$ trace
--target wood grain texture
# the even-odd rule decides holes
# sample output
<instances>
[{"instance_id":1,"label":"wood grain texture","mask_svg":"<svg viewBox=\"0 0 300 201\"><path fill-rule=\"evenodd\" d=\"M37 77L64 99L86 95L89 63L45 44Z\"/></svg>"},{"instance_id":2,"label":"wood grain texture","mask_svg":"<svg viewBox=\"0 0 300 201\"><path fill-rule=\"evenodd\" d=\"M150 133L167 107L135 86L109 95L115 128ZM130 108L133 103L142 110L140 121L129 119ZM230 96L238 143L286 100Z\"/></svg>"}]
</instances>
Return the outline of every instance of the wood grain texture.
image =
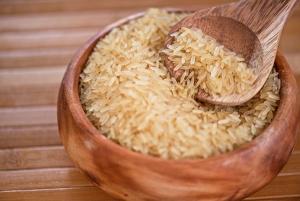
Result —
<instances>
[{"instance_id":1,"label":"wood grain texture","mask_svg":"<svg viewBox=\"0 0 300 201\"><path fill-rule=\"evenodd\" d=\"M291 156L288 162L281 172L282 173L300 173L300 151L294 151Z\"/></svg>"},{"instance_id":2,"label":"wood grain texture","mask_svg":"<svg viewBox=\"0 0 300 201\"><path fill-rule=\"evenodd\" d=\"M86 179L84 175L80 173L78 169L72 168L46 168L44 169L20 170L0 171L0 191L17 190L41 189L50 188L55 188L73 186L71 187L86 186L90 186L92 185L90 181Z\"/></svg>"},{"instance_id":3,"label":"wood grain texture","mask_svg":"<svg viewBox=\"0 0 300 201\"><path fill-rule=\"evenodd\" d=\"M72 160L102 189L122 199L137 200L195 200L200 198L208 200L238 200L245 197L266 185L279 171L285 163L292 150L295 139L295 131L298 113L296 96L291 96L297 92L296 82L283 56L277 55L276 65L282 81L280 105L273 121L264 132L252 142L233 152L204 160L183 160L175 161L156 158L134 153L116 145L99 134L86 117L81 107L78 95L78 89L79 75L89 55L97 41L103 37L111 28L124 23L131 18L141 16L138 14L120 21L108 27L93 38L81 48L73 59L68 68L61 86L58 105L58 117L59 129L64 145ZM184 170L185 175L178 175L179 170ZM282 123L284 121L289 121L289 125ZM171 181L173 183L172 187L168 186Z\"/></svg>"},{"instance_id":4,"label":"wood grain texture","mask_svg":"<svg viewBox=\"0 0 300 201\"><path fill-rule=\"evenodd\" d=\"M185 6L188 4L194 6L205 6L205 7L231 1L229 0L216 0L213 2L206 0L189 0L185 1L177 0L168 1L154 0L145 0L141 1L125 0L122 1L114 0L108 2L106 1L91 0L88 4L83 1L79 0L72 1L70 4L67 0L59 1L57 0L53 1L49 0L36 2L31 0L26 2L26 6L22 6L25 1L19 0L14 0L10 3L6 2L0 2L0 13L4 14L12 12L17 13L47 12L52 11L71 11L90 10L94 10L98 8L105 9L115 9L116 11L128 9L137 8L144 9L150 7L160 7Z\"/></svg>"},{"instance_id":5,"label":"wood grain texture","mask_svg":"<svg viewBox=\"0 0 300 201\"><path fill-rule=\"evenodd\" d=\"M288 24L287 28L286 26L283 32L282 37L279 48L283 50L287 53L290 52L298 52L300 51L300 47L294 44L298 44L300 43L300 39L298 33L299 35L299 31L295 30L295 31L296 32L292 33L287 32L291 29L288 29L293 27L299 27L300 29L299 19L291 18L294 19L296 24L292 25L291 24L289 28L289 23L291 21L289 18Z\"/></svg>"},{"instance_id":6,"label":"wood grain texture","mask_svg":"<svg viewBox=\"0 0 300 201\"><path fill-rule=\"evenodd\" d=\"M57 123L56 116L56 108L53 106L46 106L42 107L31 107L9 108L2 108L0 111L0 127L9 126L29 126L44 125L55 124Z\"/></svg>"},{"instance_id":7,"label":"wood grain texture","mask_svg":"<svg viewBox=\"0 0 300 201\"><path fill-rule=\"evenodd\" d=\"M48 146L58 145L61 144L58 135L58 131L57 126L58 125L54 124L52 125L48 125L26 126L20 126L4 127L0 127L0 149L16 148L25 147Z\"/></svg>"},{"instance_id":8,"label":"wood grain texture","mask_svg":"<svg viewBox=\"0 0 300 201\"><path fill-rule=\"evenodd\" d=\"M72 168L51 168L49 169L16 170L10 171L1 171L0 174L1 178L5 179L4 181L0 181L0 196L3 191L12 193L17 191L22 192L34 191L38 189L42 191L46 189L71 188L77 189L79 187L83 188L88 187L94 187L94 186L87 177L82 174L78 169ZM300 178L298 174L291 174L285 175L280 175L265 188L258 193L252 196L255 197L269 197L273 195L278 197L282 195L296 195L298 191L299 179ZM14 177L10 177L13 173ZM5 180L9 177L9 181ZM276 190L274 194L273 189Z\"/></svg>"},{"instance_id":9,"label":"wood grain texture","mask_svg":"<svg viewBox=\"0 0 300 201\"><path fill-rule=\"evenodd\" d=\"M0 20L0 31L6 33L4 32L34 31L42 30L63 29L67 28L69 29L78 28L93 27L100 28L103 26L129 14L133 11L120 11L112 13L111 10L100 10L102 11L88 12L85 11L81 12L57 13L34 14L18 15L14 15L2 16ZM102 20L95 20L100 19Z\"/></svg>"},{"instance_id":10,"label":"wood grain texture","mask_svg":"<svg viewBox=\"0 0 300 201\"><path fill-rule=\"evenodd\" d=\"M273 182L272 180L272 186L270 185L266 186L263 190L254 194L253 196L279 196L283 194L294 194L300 191L299 190L300 183L298 179L300 175L300 173L295 173L293 174L282 174L275 178ZM288 180L288 182L283 182L283 180Z\"/></svg>"},{"instance_id":11,"label":"wood grain texture","mask_svg":"<svg viewBox=\"0 0 300 201\"><path fill-rule=\"evenodd\" d=\"M92 187L76 187L64 188L46 189L26 190L8 191L0 192L0 196L6 201L26 201L39 200L42 196L44 201L62 200L67 201L119 201L113 198L98 188L90 186ZM259 201L299 201L300 194L292 194L284 196L272 196L252 197L244 200Z\"/></svg>"},{"instance_id":12,"label":"wood grain texture","mask_svg":"<svg viewBox=\"0 0 300 201\"><path fill-rule=\"evenodd\" d=\"M40 200L40 198L43 198L43 201L51 201L55 200L60 201L112 201L118 201L117 199L113 198L103 191L98 188L91 186L87 186L89 187L73 187L63 188L41 189L27 190L5 191L0 192L0 199L7 201L29 201Z\"/></svg>"},{"instance_id":13,"label":"wood grain texture","mask_svg":"<svg viewBox=\"0 0 300 201\"><path fill-rule=\"evenodd\" d=\"M8 182L4 181L0 182L0 187L1 191L19 191L39 189L45 189L50 188L54 189L59 188L69 188L67 187L75 188L79 186L85 187L89 187L93 186L89 179L79 172L79 170L74 168L52 168L48 169L28 170L1 171L0 175L4 178L14 173L15 177L10 179L12 181ZM297 187L299 183L298 181L299 177L298 174L280 174L269 186L253 197L271 196L269 194L273 194L271 190L275 188L278 195L279 196L283 194L288 194L288 195L297 193L298 188ZM285 182L289 184L284 188L282 183L286 183ZM23 183L28 181L28 185L24 187ZM52 175L55 174L55 176Z\"/></svg>"},{"instance_id":14,"label":"wood grain texture","mask_svg":"<svg viewBox=\"0 0 300 201\"><path fill-rule=\"evenodd\" d=\"M118 201L96 187L75 168L70 168L71 163L61 146L56 123L56 103L57 89L64 70L77 48L98 30L118 19L149 7L160 6L183 7L197 9L228 2L232 0L189 0L185 1L179 0L170 1L162 0L150 0L142 1L128 0L120 1L116 0L104 1L92 0L88 2L77 0L72 1L66 0L2 0L0 4L0 83L0 170L0 201ZM300 136L299 132L295 150L280 176L257 194L245 200L274 201L300 201L300 189L295 188L299 181L299 165ZM282 35L281 46L296 76L300 87L300 70L299 66L300 54L300 4L289 20ZM7 87L13 90L6 90Z\"/></svg>"},{"instance_id":15,"label":"wood grain texture","mask_svg":"<svg viewBox=\"0 0 300 201\"><path fill-rule=\"evenodd\" d=\"M295 145L295 149L296 151L300 150L300 132L298 131L298 134L297 133L298 139ZM300 130L299 128L298 130L299 130Z\"/></svg>"},{"instance_id":16,"label":"wood grain texture","mask_svg":"<svg viewBox=\"0 0 300 201\"><path fill-rule=\"evenodd\" d=\"M275 201L298 201L300 197L300 194L293 194L295 195L279 196L272 196L256 197L251 197L244 200L255 200L266 201L270 200Z\"/></svg>"},{"instance_id":17,"label":"wood grain texture","mask_svg":"<svg viewBox=\"0 0 300 201\"><path fill-rule=\"evenodd\" d=\"M212 1L208 0L186 0L188 1L176 0L169 1L161 0L146 0L137 2L133 0L122 0L124 1L113 0L109 2L93 0L89 1L89 4L87 4L81 0L75 0L71 3L67 0L60 1L56 0L55 1L51 0L37 1L32 0L26 1L26 6L24 6L24 0L12 0L12 2L1 2L0 13L3 14L15 13L19 14L26 13L38 13L64 11L92 11L97 9L110 10L114 10L117 12L122 10L133 9L145 9L151 7L172 7L176 6L185 8L186 6L191 7L196 7L203 8L225 3L231 2L234 0L216 0ZM298 7L297 11L300 10Z\"/></svg>"},{"instance_id":18,"label":"wood grain texture","mask_svg":"<svg viewBox=\"0 0 300 201\"><path fill-rule=\"evenodd\" d=\"M101 28L101 25L97 28L80 28L70 29L52 30L34 31L12 32L1 33L0 42L1 44L0 49L1 51L5 50L32 49L36 49L56 47L56 48L72 46L75 47L81 46L85 41Z\"/></svg>"},{"instance_id":19,"label":"wood grain texture","mask_svg":"<svg viewBox=\"0 0 300 201\"><path fill-rule=\"evenodd\" d=\"M49 147L42 147L26 148L8 149L4 149L0 150L0 170L12 170L25 169L48 168L71 167L73 165L64 151L62 146L53 146ZM294 161L294 163L298 163L298 161ZM294 164L292 164L293 169Z\"/></svg>"},{"instance_id":20,"label":"wood grain texture","mask_svg":"<svg viewBox=\"0 0 300 201\"><path fill-rule=\"evenodd\" d=\"M74 54L75 50L74 48L66 47L62 48L56 48L38 49L28 50L6 51L0 51L0 68L6 68L10 69L16 67L30 67L28 68L35 67L42 67L57 66L66 65L73 54Z\"/></svg>"},{"instance_id":21,"label":"wood grain texture","mask_svg":"<svg viewBox=\"0 0 300 201\"><path fill-rule=\"evenodd\" d=\"M57 99L57 93L65 68L63 67L51 67L47 68L38 69L34 68L30 68L14 70L4 70L0 69L0 85L2 86L0 89L0 106L11 106L34 105L40 105L44 104L55 103ZM15 81L18 80L18 82Z\"/></svg>"}]
</instances>

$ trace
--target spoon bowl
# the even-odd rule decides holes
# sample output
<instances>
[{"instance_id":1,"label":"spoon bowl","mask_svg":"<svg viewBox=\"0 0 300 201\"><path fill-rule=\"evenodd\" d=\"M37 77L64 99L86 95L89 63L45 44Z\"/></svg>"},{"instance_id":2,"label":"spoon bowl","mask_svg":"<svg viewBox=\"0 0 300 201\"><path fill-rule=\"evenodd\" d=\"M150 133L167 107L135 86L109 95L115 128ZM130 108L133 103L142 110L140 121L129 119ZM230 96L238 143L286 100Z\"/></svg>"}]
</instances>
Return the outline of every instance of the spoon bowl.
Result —
<instances>
[{"instance_id":1,"label":"spoon bowl","mask_svg":"<svg viewBox=\"0 0 300 201\"><path fill-rule=\"evenodd\" d=\"M232 94L224 96L211 96L199 89L195 97L198 100L208 102L214 104L226 105L231 106L240 105L248 101L258 93L266 81L273 67L279 41L283 27L290 12L297 2L297 0L281 0L277 1L261 0L244 0L237 2L198 11L193 14L188 16L173 26L165 42L165 47L171 45L174 41L173 33L179 31L182 27L191 28L196 28L201 29L203 33L212 37L219 43L228 49L242 56L248 64L248 67L253 68L256 76L256 79L250 89L240 94ZM175 79L179 79L183 73L182 69L177 70L166 54L162 54L166 66L171 74Z\"/></svg>"}]
</instances>

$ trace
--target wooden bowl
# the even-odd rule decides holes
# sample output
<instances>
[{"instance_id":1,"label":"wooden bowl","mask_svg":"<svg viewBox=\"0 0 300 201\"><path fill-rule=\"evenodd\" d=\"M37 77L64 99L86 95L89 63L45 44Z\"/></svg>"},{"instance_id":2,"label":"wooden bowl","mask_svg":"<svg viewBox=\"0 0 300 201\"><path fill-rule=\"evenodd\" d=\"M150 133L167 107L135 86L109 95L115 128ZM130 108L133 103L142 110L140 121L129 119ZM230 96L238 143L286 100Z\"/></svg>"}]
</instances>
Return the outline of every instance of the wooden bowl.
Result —
<instances>
[{"instance_id":1,"label":"wooden bowl","mask_svg":"<svg viewBox=\"0 0 300 201\"><path fill-rule=\"evenodd\" d=\"M287 161L292 151L295 141L298 110L297 97L297 87L295 79L284 57L279 53L276 58L276 67L282 82L280 94L281 98L278 109L272 122L262 133L251 142L242 146L234 151L205 159L187 160L167 160L138 153L129 150L111 141L104 136L94 127L85 114L79 99L79 76L96 43L114 28L143 15L145 13L139 13L123 19L107 27L89 40L75 55L68 67L61 85L58 102L58 122L60 135L66 150L73 161L96 185L113 196L126 200L135 201L188 201L239 200L248 196L261 188L271 181L279 172Z\"/></svg>"}]
</instances>

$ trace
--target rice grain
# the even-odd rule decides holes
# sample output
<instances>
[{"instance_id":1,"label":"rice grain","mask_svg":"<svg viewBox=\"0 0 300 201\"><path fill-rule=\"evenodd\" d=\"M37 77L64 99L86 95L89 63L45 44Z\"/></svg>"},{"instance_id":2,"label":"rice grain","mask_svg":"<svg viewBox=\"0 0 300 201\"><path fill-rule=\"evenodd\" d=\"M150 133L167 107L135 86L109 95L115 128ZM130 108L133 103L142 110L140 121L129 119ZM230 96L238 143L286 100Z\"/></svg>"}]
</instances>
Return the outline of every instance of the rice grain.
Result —
<instances>
[{"instance_id":1,"label":"rice grain","mask_svg":"<svg viewBox=\"0 0 300 201\"><path fill-rule=\"evenodd\" d=\"M108 138L129 149L138 152L167 159L198 158L205 158L230 151L250 141L262 132L262 131L271 121L278 105L280 84L277 72L273 70L262 90L253 98L241 106L235 107L226 107L195 102L194 97L199 85L205 90L212 90L217 93L225 89L229 94L232 90L231 86L227 89L224 85L203 85L202 80L210 78L217 79L220 75L220 71L226 68L226 63L230 62L227 57L222 60L223 64L209 66L210 73L203 71L197 81L193 75L185 74L185 80L177 81L170 76L160 56L160 52L163 47L164 41L171 26L180 20L186 14L177 14L155 9L151 9L142 17L114 29L97 43L80 77L80 99L86 114L95 127ZM178 56L178 62L185 65L188 61L191 65L196 65L204 61L208 63L213 62L211 56L205 54L200 59L196 55L189 58ZM171 47L174 54L181 55L182 48ZM188 51L202 51L192 45L193 40L187 40L187 44L191 44L193 48ZM218 48L213 51L214 55L226 54ZM230 85L234 82L232 78L227 80ZM240 71L244 68L240 66Z\"/></svg>"}]
</instances>

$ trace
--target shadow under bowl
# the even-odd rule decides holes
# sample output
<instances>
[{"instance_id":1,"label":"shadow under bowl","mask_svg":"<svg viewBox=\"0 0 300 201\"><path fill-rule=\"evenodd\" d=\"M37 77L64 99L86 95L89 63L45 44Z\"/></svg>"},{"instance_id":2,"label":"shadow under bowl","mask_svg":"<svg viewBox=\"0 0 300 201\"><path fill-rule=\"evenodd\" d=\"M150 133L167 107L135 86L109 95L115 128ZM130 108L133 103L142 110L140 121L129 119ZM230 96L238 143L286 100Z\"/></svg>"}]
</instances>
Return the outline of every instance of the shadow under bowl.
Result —
<instances>
[{"instance_id":1,"label":"shadow under bowl","mask_svg":"<svg viewBox=\"0 0 300 201\"><path fill-rule=\"evenodd\" d=\"M60 136L67 152L76 165L101 189L114 196L125 200L136 201L190 201L239 200L246 197L260 189L272 180L279 172L287 161L292 151L295 142L298 110L297 97L297 85L295 80L286 60L279 52L276 58L275 65L281 80L280 101L279 106L273 120L264 130L261 134L252 141L230 152L205 159L181 160L167 160L138 153L129 150L108 139L94 127L85 114L79 99L79 76L96 44L100 40L115 27L119 26L144 15L144 13L139 13L120 20L98 33L83 45L71 61L64 76L60 89L58 101L58 122Z\"/></svg>"}]
</instances>

